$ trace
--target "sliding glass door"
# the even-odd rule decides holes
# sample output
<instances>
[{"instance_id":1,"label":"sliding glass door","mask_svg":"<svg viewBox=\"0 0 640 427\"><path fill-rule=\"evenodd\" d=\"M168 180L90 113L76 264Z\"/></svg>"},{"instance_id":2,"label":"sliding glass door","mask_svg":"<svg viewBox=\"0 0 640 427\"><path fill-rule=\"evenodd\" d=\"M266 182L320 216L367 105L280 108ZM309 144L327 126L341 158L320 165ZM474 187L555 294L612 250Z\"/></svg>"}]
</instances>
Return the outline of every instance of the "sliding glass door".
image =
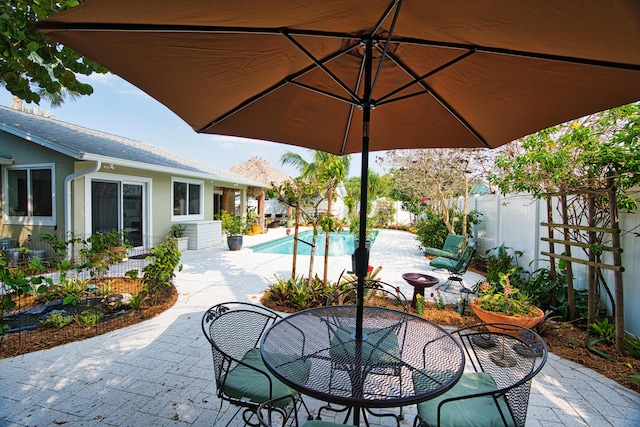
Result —
<instances>
[{"instance_id":1,"label":"sliding glass door","mask_svg":"<svg viewBox=\"0 0 640 427\"><path fill-rule=\"evenodd\" d=\"M128 243L135 247L143 246L146 225L145 202L145 184L97 179L92 179L91 184L91 234L98 232L105 234L113 230L122 231Z\"/></svg>"}]
</instances>

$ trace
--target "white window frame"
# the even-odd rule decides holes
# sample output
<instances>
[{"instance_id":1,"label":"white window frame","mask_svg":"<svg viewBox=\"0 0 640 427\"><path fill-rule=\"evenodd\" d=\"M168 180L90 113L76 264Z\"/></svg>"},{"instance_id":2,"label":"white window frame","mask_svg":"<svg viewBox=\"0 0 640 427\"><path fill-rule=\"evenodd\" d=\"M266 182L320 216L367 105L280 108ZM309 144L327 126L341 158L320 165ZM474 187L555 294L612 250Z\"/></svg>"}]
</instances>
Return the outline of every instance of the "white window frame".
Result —
<instances>
[{"instance_id":1,"label":"white window frame","mask_svg":"<svg viewBox=\"0 0 640 427\"><path fill-rule=\"evenodd\" d=\"M170 202L171 222L202 220L204 219L204 202L205 182L202 180L178 177L171 177L171 193ZM187 188L189 188L188 184L196 184L200 186L199 202L200 210L199 214L195 214L178 215L174 214L174 183L183 183L187 184ZM187 193L187 200L189 199L189 195Z\"/></svg>"},{"instance_id":2,"label":"white window frame","mask_svg":"<svg viewBox=\"0 0 640 427\"><path fill-rule=\"evenodd\" d=\"M143 230L143 244L145 248L148 245L150 240L149 236L153 236L152 189L152 179L145 177L97 172L86 176L84 182L84 209L85 213L84 218L84 228L89 233L92 228L91 217L92 219L91 198L91 184L93 180L105 181L109 181L118 183L121 189L123 184L143 185L144 200L143 203L146 207L143 211L143 222L145 226ZM119 212L119 224L122 225L122 211Z\"/></svg>"},{"instance_id":3,"label":"white window frame","mask_svg":"<svg viewBox=\"0 0 640 427\"><path fill-rule=\"evenodd\" d=\"M3 196L2 200L3 216L3 223L7 224L16 225L56 226L56 212L57 208L56 201L56 196L55 163L42 163L40 164L26 164L3 167ZM30 171L36 169L49 169L51 172L52 216L34 216L29 214L33 208L33 197ZM9 195L9 170L27 170L28 197L27 204L27 215L13 216L9 214L9 203L8 199Z\"/></svg>"}]
</instances>

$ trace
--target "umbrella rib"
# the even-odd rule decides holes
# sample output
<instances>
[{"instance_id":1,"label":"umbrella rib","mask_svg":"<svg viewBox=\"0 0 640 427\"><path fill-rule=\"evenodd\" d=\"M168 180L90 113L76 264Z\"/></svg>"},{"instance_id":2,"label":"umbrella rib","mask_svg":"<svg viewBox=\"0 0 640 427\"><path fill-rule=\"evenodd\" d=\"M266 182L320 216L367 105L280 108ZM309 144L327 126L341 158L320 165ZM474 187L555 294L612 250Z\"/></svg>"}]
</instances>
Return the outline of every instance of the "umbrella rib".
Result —
<instances>
[{"instance_id":1,"label":"umbrella rib","mask_svg":"<svg viewBox=\"0 0 640 427\"><path fill-rule=\"evenodd\" d=\"M429 94L439 103L459 122L485 147L490 148L490 146L482 136L449 104L442 98L423 80L428 77L435 74L444 69L472 55L476 51L468 51L454 59L427 73L421 76L417 76L401 61L395 56L388 54L387 57L410 76L414 80L396 89L380 98L381 101L377 102L375 106L378 106L398 101L425 94ZM415 84L420 85L425 90L403 96L392 98L390 97Z\"/></svg>"},{"instance_id":2,"label":"umbrella rib","mask_svg":"<svg viewBox=\"0 0 640 427\"><path fill-rule=\"evenodd\" d=\"M360 102L358 99L357 94L351 91L347 85L339 79L336 75L326 68L324 63L329 61L320 61L316 58L285 30L281 33L293 44L319 68L325 72L325 73L346 92L350 95L352 99L358 103ZM341 55L353 49L352 47L339 54L334 57L336 57Z\"/></svg>"},{"instance_id":3,"label":"umbrella rib","mask_svg":"<svg viewBox=\"0 0 640 427\"><path fill-rule=\"evenodd\" d=\"M355 109L355 105L351 105L346 125L342 143L341 148L339 152L344 153L345 151L349 133L353 119ZM356 92L359 92L363 76L364 70L364 65L365 67L364 61L361 61L360 68L355 88Z\"/></svg>"},{"instance_id":4,"label":"umbrella rib","mask_svg":"<svg viewBox=\"0 0 640 427\"><path fill-rule=\"evenodd\" d=\"M420 76L416 76L405 64L396 57L390 54L388 56L393 62L410 76L413 80L410 82L405 84L383 96L378 99L377 105L381 105L392 102L399 99L403 99L407 97L387 99L407 88L415 84L419 84L425 89L429 91L431 90L423 80L449 67L473 54L475 51L468 51L448 62Z\"/></svg>"},{"instance_id":5,"label":"umbrella rib","mask_svg":"<svg viewBox=\"0 0 640 427\"><path fill-rule=\"evenodd\" d=\"M376 85L380 76L382 68L388 49L390 40L393 33L395 29L396 24L399 17L400 9L402 4L402 0L396 0L395 5L391 4L385 13L381 18L372 34L372 38L390 14L393 7L396 7L395 13L390 26L382 52L380 61L378 62L378 66L375 75L375 77L371 86L371 94L373 94L375 90ZM367 102L371 102L371 100L367 100Z\"/></svg>"},{"instance_id":6,"label":"umbrella rib","mask_svg":"<svg viewBox=\"0 0 640 427\"><path fill-rule=\"evenodd\" d=\"M611 61L598 60L542 53L538 52L521 51L512 49L502 48L494 48L485 46L427 40L400 37L400 38L391 38L390 43L409 44L428 46L452 48L475 52L499 54L510 56L521 57L535 59L544 59L561 62L621 69L640 71L640 65L623 63Z\"/></svg>"},{"instance_id":7,"label":"umbrella rib","mask_svg":"<svg viewBox=\"0 0 640 427\"><path fill-rule=\"evenodd\" d=\"M289 76L263 91L248 99L236 107L197 130L195 132L203 133L217 124L255 102L285 85L294 83L300 86L304 86L294 80L317 68L317 64L318 62L322 64L330 61L342 55L353 48L348 48L335 52L332 54L317 62L312 58L310 59L314 60L314 64L307 67ZM333 96L339 99L349 102L347 98L342 99L336 95ZM281 30L277 34L283 34ZM320 92L317 88L315 91Z\"/></svg>"},{"instance_id":8,"label":"umbrella rib","mask_svg":"<svg viewBox=\"0 0 640 427\"><path fill-rule=\"evenodd\" d=\"M360 101L356 102L351 98L342 97L327 91L321 90L312 86L292 80L287 80L288 83L314 92L333 99L347 103L353 105L360 105Z\"/></svg>"}]
</instances>

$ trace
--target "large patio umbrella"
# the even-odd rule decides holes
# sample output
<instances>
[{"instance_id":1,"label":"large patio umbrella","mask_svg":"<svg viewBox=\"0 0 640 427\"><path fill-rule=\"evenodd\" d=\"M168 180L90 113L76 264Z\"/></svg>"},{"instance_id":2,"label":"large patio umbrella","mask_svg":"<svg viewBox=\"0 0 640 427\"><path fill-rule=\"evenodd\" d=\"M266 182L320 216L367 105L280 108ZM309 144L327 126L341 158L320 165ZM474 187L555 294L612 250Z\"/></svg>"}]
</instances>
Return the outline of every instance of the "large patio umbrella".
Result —
<instances>
[{"instance_id":1,"label":"large patio umbrella","mask_svg":"<svg viewBox=\"0 0 640 427\"><path fill-rule=\"evenodd\" d=\"M495 147L558 123L640 99L640 3L636 0L583 1L579 0L495 1L381 0L237 0L92 0L40 23L39 31L100 63L167 106L199 132L240 136L297 145L338 154L362 152L361 185L360 245L357 249L358 316L361 320L364 267L368 153L375 150L434 147ZM357 338L362 339L362 326L358 320Z\"/></svg>"}]
</instances>

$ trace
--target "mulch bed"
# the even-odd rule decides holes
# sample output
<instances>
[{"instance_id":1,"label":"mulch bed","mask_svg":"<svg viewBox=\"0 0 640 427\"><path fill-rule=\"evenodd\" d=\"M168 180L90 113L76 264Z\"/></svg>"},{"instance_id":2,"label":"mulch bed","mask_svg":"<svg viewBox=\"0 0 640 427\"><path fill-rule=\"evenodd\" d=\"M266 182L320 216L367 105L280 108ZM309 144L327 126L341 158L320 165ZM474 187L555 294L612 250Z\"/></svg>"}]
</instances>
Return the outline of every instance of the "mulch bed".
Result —
<instances>
[{"instance_id":1,"label":"mulch bed","mask_svg":"<svg viewBox=\"0 0 640 427\"><path fill-rule=\"evenodd\" d=\"M178 296L177 291L173 285L164 289L160 292L155 302L147 298L138 310L133 310L116 318L93 325L85 325L74 322L60 329L54 328L38 328L33 330L0 335L0 358L4 358L46 349L76 341L82 340L123 328L152 318L165 311L176 303ZM112 281L114 288L114 293L130 293L135 294L140 291L142 286L139 280L134 284L134 279L123 278ZM29 308L38 304L34 297L29 297L21 301L21 309Z\"/></svg>"}]
</instances>

